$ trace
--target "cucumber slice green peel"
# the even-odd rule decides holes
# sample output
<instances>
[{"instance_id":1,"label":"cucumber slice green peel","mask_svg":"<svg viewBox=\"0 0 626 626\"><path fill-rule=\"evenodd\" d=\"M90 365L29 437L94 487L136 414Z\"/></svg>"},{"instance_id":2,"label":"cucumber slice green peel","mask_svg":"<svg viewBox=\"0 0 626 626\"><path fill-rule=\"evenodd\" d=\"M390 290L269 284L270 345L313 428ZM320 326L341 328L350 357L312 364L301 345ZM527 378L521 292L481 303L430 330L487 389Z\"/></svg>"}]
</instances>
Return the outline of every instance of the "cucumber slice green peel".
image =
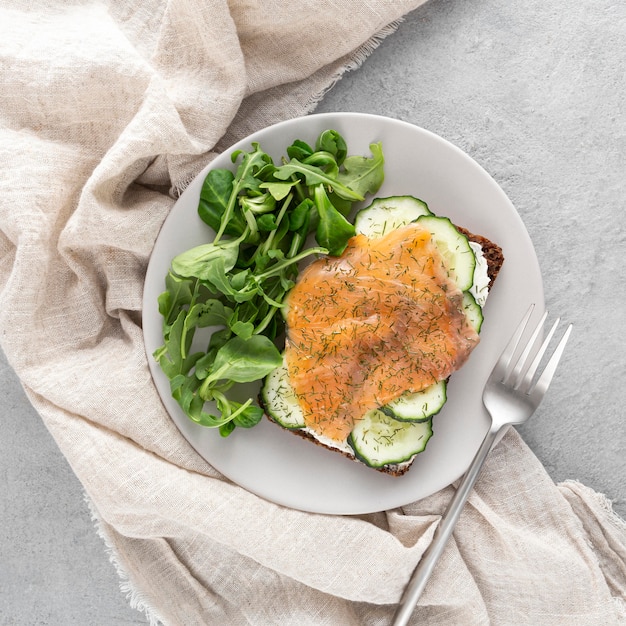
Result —
<instances>
[{"instance_id":1,"label":"cucumber slice green peel","mask_svg":"<svg viewBox=\"0 0 626 626\"><path fill-rule=\"evenodd\" d=\"M358 212L354 222L356 233L365 235L369 238L380 238L392 231L413 222L422 216L433 215L424 201L411 196L394 196L385 198L377 198L367 207Z\"/></svg>"},{"instance_id":2,"label":"cucumber slice green peel","mask_svg":"<svg viewBox=\"0 0 626 626\"><path fill-rule=\"evenodd\" d=\"M263 406L272 419L285 428L290 429L300 429L306 426L303 412L290 382L286 363L283 354L283 364L271 372L266 378L261 390L261 397Z\"/></svg>"},{"instance_id":3,"label":"cucumber slice green peel","mask_svg":"<svg viewBox=\"0 0 626 626\"><path fill-rule=\"evenodd\" d=\"M432 216L423 216L417 219L418 223L430 230L434 242L443 258L447 270L461 291L467 291L472 287L476 263L476 259L467 237L458 231L449 218Z\"/></svg>"},{"instance_id":4,"label":"cucumber slice green peel","mask_svg":"<svg viewBox=\"0 0 626 626\"><path fill-rule=\"evenodd\" d=\"M447 399L446 392L447 380L442 380L416 393L405 393L397 399L380 408L380 410L386 415L400 421L411 422L420 422L428 420L442 409Z\"/></svg>"},{"instance_id":5,"label":"cucumber slice green peel","mask_svg":"<svg viewBox=\"0 0 626 626\"><path fill-rule=\"evenodd\" d=\"M467 318L469 322L473 327L477 333L479 333L484 319L482 309L473 296L468 290L463 293L463 307Z\"/></svg>"},{"instance_id":6,"label":"cucumber slice green peel","mask_svg":"<svg viewBox=\"0 0 626 626\"><path fill-rule=\"evenodd\" d=\"M420 422L401 422L387 415L378 409L367 413L362 419L357 422L348 439L349 445L353 448L356 457L370 467L378 468L391 464L399 464L409 460L415 455L423 451L432 434L432 419Z\"/></svg>"}]
</instances>

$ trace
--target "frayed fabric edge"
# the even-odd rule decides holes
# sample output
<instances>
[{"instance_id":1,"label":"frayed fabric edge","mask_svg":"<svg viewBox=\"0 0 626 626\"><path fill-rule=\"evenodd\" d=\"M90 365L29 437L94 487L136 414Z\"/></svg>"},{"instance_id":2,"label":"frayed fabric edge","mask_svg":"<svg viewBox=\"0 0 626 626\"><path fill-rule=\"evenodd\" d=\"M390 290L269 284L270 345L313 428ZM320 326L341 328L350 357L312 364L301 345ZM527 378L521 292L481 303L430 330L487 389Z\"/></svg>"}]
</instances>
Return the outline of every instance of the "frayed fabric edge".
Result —
<instances>
[{"instance_id":1,"label":"frayed fabric edge","mask_svg":"<svg viewBox=\"0 0 626 626\"><path fill-rule=\"evenodd\" d=\"M102 540L105 546L105 550L110 562L114 567L119 578L119 587L132 609L136 610L145 616L150 626L162 626L166 623L162 618L158 616L157 612L145 597L141 591L133 584L127 572L121 564L118 554L93 502L86 492L84 494L84 500L90 513L92 522L98 535Z\"/></svg>"},{"instance_id":2,"label":"frayed fabric edge","mask_svg":"<svg viewBox=\"0 0 626 626\"><path fill-rule=\"evenodd\" d=\"M348 60L330 78L330 80L326 87L319 92L313 95L304 105L304 113L308 114L313 112L323 99L326 94L341 80L346 73L358 69L381 44L387 37L396 32L399 26L405 21L402 16L387 25L347 56Z\"/></svg>"},{"instance_id":3,"label":"frayed fabric edge","mask_svg":"<svg viewBox=\"0 0 626 626\"><path fill-rule=\"evenodd\" d=\"M626 602L620 598L613 597L613 601L616 606L616 611L620 619L626 619Z\"/></svg>"},{"instance_id":4,"label":"frayed fabric edge","mask_svg":"<svg viewBox=\"0 0 626 626\"><path fill-rule=\"evenodd\" d=\"M606 514L607 521L615 526L621 532L626 533L626 521L613 509L613 501L604 494L596 491L588 487L579 481L571 479L558 483L556 487L562 487L569 488L573 486L584 491L591 499L593 499ZM619 618L626 620L626 601L622 598L613 596L612 600L614 604Z\"/></svg>"},{"instance_id":5,"label":"frayed fabric edge","mask_svg":"<svg viewBox=\"0 0 626 626\"><path fill-rule=\"evenodd\" d=\"M579 488L583 489L589 496L595 500L600 507L607 515L607 519L617 528L622 532L626 533L626 521L613 509L613 501L604 494L596 491L588 487L579 481L571 479L560 482L557 486L561 486L575 485Z\"/></svg>"}]
</instances>

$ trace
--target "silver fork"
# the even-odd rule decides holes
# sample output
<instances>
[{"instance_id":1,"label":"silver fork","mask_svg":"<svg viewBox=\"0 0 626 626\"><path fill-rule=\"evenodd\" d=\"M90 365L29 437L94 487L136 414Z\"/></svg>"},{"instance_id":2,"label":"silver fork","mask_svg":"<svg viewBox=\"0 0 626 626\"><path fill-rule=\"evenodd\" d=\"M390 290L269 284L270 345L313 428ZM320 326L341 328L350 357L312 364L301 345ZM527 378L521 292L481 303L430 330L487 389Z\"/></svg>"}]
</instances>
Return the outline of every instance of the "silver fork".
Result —
<instances>
[{"instance_id":1,"label":"silver fork","mask_svg":"<svg viewBox=\"0 0 626 626\"><path fill-rule=\"evenodd\" d=\"M535 306L531 305L497 362L486 384L483 394L483 402L492 419L490 428L454 495L434 534L433 540L415 569L402 597L394 617L393 626L405 626L408 622L420 596L453 530L487 456L503 430L512 425L523 423L533 414L543 398L550 384L572 329L569 325L538 379L534 382L538 368L559 323L557 319L537 351L537 346L548 312L543 315L517 360L513 359Z\"/></svg>"}]
</instances>

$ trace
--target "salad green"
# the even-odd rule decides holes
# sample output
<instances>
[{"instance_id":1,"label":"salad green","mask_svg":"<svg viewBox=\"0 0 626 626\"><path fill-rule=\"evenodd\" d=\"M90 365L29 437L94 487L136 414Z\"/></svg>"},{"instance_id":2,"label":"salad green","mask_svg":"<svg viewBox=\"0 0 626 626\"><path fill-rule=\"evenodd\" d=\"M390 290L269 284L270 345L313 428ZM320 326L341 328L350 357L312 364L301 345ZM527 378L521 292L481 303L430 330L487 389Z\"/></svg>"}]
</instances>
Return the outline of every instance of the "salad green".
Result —
<instances>
[{"instance_id":1,"label":"salad green","mask_svg":"<svg viewBox=\"0 0 626 626\"><path fill-rule=\"evenodd\" d=\"M371 143L369 156L349 155L345 140L336 130L321 132L313 147L298 139L286 148L286 155L278 164L254 142L250 151L236 150L232 155L232 163L238 163L235 173L228 169L211 169L205 178L199 199L198 214L216 233L213 240L179 254L172 260L158 304L163 320L164 343L153 355L170 381L171 393L188 417L201 425L217 428L226 437L237 427L250 428L260 421L264 412L252 397L241 403L228 397L227 392L236 384L261 380L282 363L279 341L284 328L283 316L277 315L297 277L299 261L313 255L340 255L356 230L348 218L353 205L379 189L384 179L384 158L381 143ZM192 345L197 329L217 327L201 350L193 352ZM214 401L218 416L205 410L206 401ZM305 247L312 233L317 245Z\"/></svg>"}]
</instances>

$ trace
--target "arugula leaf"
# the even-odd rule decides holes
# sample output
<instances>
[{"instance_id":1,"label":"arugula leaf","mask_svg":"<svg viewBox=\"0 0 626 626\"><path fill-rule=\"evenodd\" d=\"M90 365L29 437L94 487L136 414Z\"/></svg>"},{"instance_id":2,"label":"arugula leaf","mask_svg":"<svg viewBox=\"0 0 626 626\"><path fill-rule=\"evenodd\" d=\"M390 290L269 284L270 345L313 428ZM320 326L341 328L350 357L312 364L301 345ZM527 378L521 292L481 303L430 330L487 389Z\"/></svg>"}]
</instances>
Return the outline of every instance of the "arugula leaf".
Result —
<instances>
[{"instance_id":1,"label":"arugula leaf","mask_svg":"<svg viewBox=\"0 0 626 626\"><path fill-rule=\"evenodd\" d=\"M316 142L316 151L320 151L327 152L333 155L338 166L341 166L347 155L347 145L343 137L335 130L330 129L322 132L319 136Z\"/></svg>"},{"instance_id":2,"label":"arugula leaf","mask_svg":"<svg viewBox=\"0 0 626 626\"><path fill-rule=\"evenodd\" d=\"M340 172L338 176L339 180L345 185L364 196L370 193L375 193L380 187L384 178L384 158L382 150L382 143L370 143L370 149L372 153L373 157L351 156L346 159L343 164L345 172ZM339 194L337 189L333 188L335 192Z\"/></svg>"},{"instance_id":3,"label":"arugula leaf","mask_svg":"<svg viewBox=\"0 0 626 626\"><path fill-rule=\"evenodd\" d=\"M289 194L296 183L293 181L289 182L269 182L261 183L260 187L263 189L267 189L274 199L278 201L282 200Z\"/></svg>"},{"instance_id":4,"label":"arugula leaf","mask_svg":"<svg viewBox=\"0 0 626 626\"><path fill-rule=\"evenodd\" d=\"M234 164L241 155L242 159L236 173L233 188L237 193L243 190L250 190L255 191L259 189L260 181L257 175L269 166L273 166L273 162L270 156L260 149L260 145L256 142L252 143L253 150L250 152L239 150L233 152L231 159Z\"/></svg>"},{"instance_id":5,"label":"arugula leaf","mask_svg":"<svg viewBox=\"0 0 626 626\"><path fill-rule=\"evenodd\" d=\"M274 176L279 179L285 180L294 175L300 175L304 177L305 181L308 186L314 186L320 184L325 184L332 188L335 193L341 197L347 199L354 201L360 201L364 199L364 196L350 188L339 179L327 174L322 170L315 166L300 162L296 159L292 159L290 162L280 167L274 172Z\"/></svg>"}]
</instances>

